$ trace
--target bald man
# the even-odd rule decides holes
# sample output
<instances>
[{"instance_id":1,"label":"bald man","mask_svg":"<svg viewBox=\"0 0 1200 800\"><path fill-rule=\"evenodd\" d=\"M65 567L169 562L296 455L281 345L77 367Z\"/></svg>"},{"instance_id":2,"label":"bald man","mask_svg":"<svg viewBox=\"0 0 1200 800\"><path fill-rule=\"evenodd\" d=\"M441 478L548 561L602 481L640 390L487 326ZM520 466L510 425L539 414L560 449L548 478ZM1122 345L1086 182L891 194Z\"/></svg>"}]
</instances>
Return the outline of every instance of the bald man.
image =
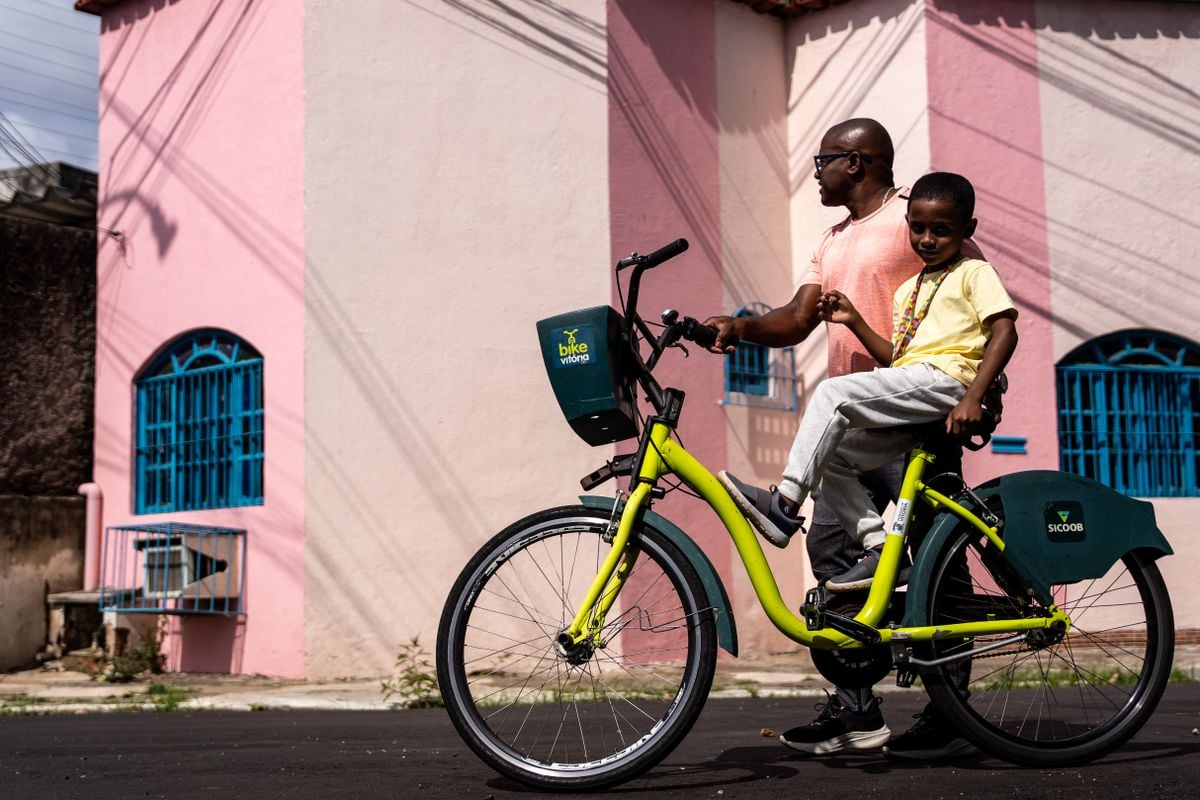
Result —
<instances>
[{"instance_id":1,"label":"bald man","mask_svg":"<svg viewBox=\"0 0 1200 800\"><path fill-rule=\"evenodd\" d=\"M895 186L893 174L894 148L888 131L874 119L856 118L836 124L824 134L813 165L822 205L847 209L848 216L823 234L798 291L789 303L758 317L711 316L705 323L719 331L712 352L732 353L741 340L778 348L804 341L819 323L817 301L822 292L835 288L845 293L874 331L892 330L892 297L899 286L925 266L910 245L906 218L907 188ZM880 748L896 758L932 759L964 754L974 748L938 716L931 704L907 733L893 739L880 711L880 702L870 688L837 687L813 723L791 729L779 736L784 745L807 753L823 754ZM820 584L836 578L853 569L863 555L862 547L844 530L818 492L806 540L811 569ZM877 363L846 325L829 325L828 332L828 376L836 376L873 369ZM859 475L881 513L899 493L904 459ZM788 531L767 540L779 547L788 545ZM980 252L969 241L963 252L977 258ZM798 521L792 531L802 529Z\"/></svg>"}]
</instances>

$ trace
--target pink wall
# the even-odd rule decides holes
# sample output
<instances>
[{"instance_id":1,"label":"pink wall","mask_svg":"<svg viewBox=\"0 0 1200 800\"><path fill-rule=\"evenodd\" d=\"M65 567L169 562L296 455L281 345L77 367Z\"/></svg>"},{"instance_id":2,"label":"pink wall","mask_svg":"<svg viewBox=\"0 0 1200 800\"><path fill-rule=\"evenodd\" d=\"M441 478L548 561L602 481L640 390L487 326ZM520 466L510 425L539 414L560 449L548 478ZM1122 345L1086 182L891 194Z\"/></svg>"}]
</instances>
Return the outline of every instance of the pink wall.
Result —
<instances>
[{"instance_id":1,"label":"pink wall","mask_svg":"<svg viewBox=\"0 0 1200 800\"><path fill-rule=\"evenodd\" d=\"M679 0L610 0L608 7L609 176L613 262L635 250L644 253L681 236L689 240L690 250L646 275L639 307L642 317L654 322L665 307L701 318L725 309L721 274L720 185L719 181L716 52L716 18L713 4ZM725 419L717 400L723 396L723 363L694 348L690 360L672 352L655 373L662 386L677 386L688 394L680 435L691 452L715 471L726 464ZM655 507L700 542L721 574L729 575L731 546L727 534L704 503L672 496ZM614 290L613 305L620 304Z\"/></svg>"},{"instance_id":2,"label":"pink wall","mask_svg":"<svg viewBox=\"0 0 1200 800\"><path fill-rule=\"evenodd\" d=\"M124 3L104 16L101 37L101 177L99 226L122 233L124 245L102 234L98 258L95 478L105 494L104 525L172 520L246 528L248 533L244 619L183 619L168 645L172 669L303 675L304 396L302 172L303 168L302 19L295 4L229 0L220 4L147 2ZM253 344L265 356L265 505L240 509L138 516L132 513L132 382L139 369L167 342L199 326L226 328Z\"/></svg>"},{"instance_id":3,"label":"pink wall","mask_svg":"<svg viewBox=\"0 0 1200 800\"><path fill-rule=\"evenodd\" d=\"M967 458L967 479L972 483L1019 469L1055 469L1058 465L1048 241L1042 152L1037 43L1034 27L1035 0L1005 0L984 4L967 0L928 0L926 25L928 93L931 169L963 173L975 186L977 194L978 242L1000 273L1019 310L1019 347L1008 372L1012 384L999 434L1026 437L1028 455L995 455L986 450Z\"/></svg>"}]
</instances>

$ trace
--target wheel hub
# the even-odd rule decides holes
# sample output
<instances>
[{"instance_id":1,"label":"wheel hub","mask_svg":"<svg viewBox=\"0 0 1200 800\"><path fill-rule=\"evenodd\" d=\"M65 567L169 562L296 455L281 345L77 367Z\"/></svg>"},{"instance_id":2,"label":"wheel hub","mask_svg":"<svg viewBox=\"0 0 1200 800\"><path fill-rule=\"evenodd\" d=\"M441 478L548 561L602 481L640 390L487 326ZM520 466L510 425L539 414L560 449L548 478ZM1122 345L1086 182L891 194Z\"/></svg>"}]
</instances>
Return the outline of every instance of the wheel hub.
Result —
<instances>
[{"instance_id":1,"label":"wheel hub","mask_svg":"<svg viewBox=\"0 0 1200 800\"><path fill-rule=\"evenodd\" d=\"M569 633L563 632L556 638L555 648L559 656L568 663L576 666L585 663L591 659L595 649L593 642L589 638L575 643Z\"/></svg>"}]
</instances>

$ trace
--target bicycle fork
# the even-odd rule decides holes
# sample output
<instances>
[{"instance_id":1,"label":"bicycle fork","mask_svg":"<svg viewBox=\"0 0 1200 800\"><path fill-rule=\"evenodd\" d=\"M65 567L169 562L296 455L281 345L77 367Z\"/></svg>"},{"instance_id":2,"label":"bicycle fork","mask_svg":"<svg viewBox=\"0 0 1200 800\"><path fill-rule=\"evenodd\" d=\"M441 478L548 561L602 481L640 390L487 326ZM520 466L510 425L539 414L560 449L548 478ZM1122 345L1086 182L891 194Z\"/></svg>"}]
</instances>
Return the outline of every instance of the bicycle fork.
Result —
<instances>
[{"instance_id":1,"label":"bicycle fork","mask_svg":"<svg viewBox=\"0 0 1200 800\"><path fill-rule=\"evenodd\" d=\"M633 569L641 552L633 538L634 528L643 510L648 506L650 497L663 470L661 450L674 429L661 420L651 420L649 434L644 434L636 466L636 476L632 490L622 509L618 504L620 516L610 549L593 582L584 596L570 625L557 636L556 644L559 654L569 660L602 644L601 633L610 610Z\"/></svg>"}]
</instances>

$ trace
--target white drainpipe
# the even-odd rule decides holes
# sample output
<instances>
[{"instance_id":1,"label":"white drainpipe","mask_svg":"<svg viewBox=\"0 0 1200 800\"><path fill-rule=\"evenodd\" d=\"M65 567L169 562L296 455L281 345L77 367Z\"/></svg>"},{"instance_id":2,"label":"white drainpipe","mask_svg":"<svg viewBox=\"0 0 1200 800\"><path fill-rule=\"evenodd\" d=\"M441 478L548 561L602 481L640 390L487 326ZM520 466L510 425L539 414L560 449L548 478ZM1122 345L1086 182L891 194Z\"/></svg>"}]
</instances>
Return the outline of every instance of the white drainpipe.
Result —
<instances>
[{"instance_id":1,"label":"white drainpipe","mask_svg":"<svg viewBox=\"0 0 1200 800\"><path fill-rule=\"evenodd\" d=\"M78 493L86 497L85 546L84 569L84 590L93 590L99 588L100 582L101 537L103 496L99 485L95 483L84 483L78 489Z\"/></svg>"}]
</instances>

